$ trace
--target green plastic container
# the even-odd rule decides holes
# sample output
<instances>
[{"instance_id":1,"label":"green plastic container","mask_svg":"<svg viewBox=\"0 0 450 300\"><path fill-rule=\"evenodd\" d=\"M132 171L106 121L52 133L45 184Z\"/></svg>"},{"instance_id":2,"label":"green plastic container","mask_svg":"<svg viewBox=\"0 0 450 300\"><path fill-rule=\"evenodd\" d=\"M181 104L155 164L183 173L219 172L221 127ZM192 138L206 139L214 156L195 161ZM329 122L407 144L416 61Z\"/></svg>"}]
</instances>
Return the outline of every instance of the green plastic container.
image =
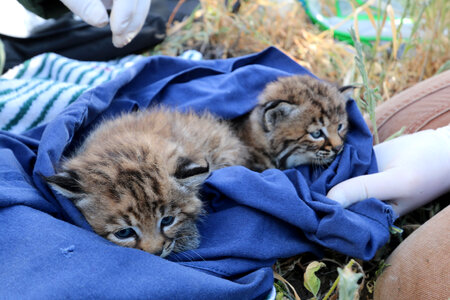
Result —
<instances>
[{"instance_id":1,"label":"green plastic container","mask_svg":"<svg viewBox=\"0 0 450 300\"><path fill-rule=\"evenodd\" d=\"M316 1L300 0L304 7L306 12L314 23L318 24L322 29L326 30L333 27L344 20L347 16L352 14L353 10L350 1L335 0L335 7L336 15L328 16L332 14L328 10L325 17L325 7L321 7L320 1ZM397 29L402 22L401 33L402 39L406 40L410 37L413 26L413 21L407 16L402 19L404 9L398 1L391 1L395 16L395 24ZM358 16L358 28L361 41L368 43L376 40L377 33L366 12L362 11ZM351 43L350 28L354 26L354 20L351 18L333 31L335 38ZM374 17L377 24L381 24L383 17L382 13L387 4L385 0L379 0L369 7ZM388 17L381 31L380 40L385 41L392 41L393 36L390 19ZM355 0L359 6L364 4L367 1ZM381 1L381 13L378 12L378 2Z\"/></svg>"}]
</instances>

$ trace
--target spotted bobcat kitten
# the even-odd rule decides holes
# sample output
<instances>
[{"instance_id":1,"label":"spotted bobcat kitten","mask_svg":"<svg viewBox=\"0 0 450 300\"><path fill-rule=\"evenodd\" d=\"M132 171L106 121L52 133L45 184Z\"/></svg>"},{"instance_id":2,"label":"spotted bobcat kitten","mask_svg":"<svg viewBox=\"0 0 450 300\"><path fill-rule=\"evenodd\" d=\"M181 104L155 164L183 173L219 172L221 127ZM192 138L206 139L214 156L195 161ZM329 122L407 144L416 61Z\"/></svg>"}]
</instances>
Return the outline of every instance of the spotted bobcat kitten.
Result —
<instances>
[{"instance_id":1,"label":"spotted bobcat kitten","mask_svg":"<svg viewBox=\"0 0 450 300\"><path fill-rule=\"evenodd\" d=\"M327 83L308 76L294 75L296 76L282 77L266 86L260 96L258 105L248 114L236 121L234 125L238 135L248 148L250 155L250 159L246 166L258 172L268 168L288 169L303 164L313 164L322 165L330 163L343 148L346 134L348 130L348 123L345 105L349 96L349 92L354 87L344 87L339 89Z\"/></svg>"},{"instance_id":2,"label":"spotted bobcat kitten","mask_svg":"<svg viewBox=\"0 0 450 300\"><path fill-rule=\"evenodd\" d=\"M75 155L62 163L61 171L55 175L46 178L49 184L57 191L72 200L88 221L96 233L121 246L132 247L165 257L173 251L178 252L195 248L199 246L199 234L195 223L202 211L202 203L198 196L199 188L211 171L222 167L244 163L246 159L246 149L226 125L221 123L209 114L198 115L191 113L187 114L165 110L154 110L149 112L130 113L105 122L93 131Z\"/></svg>"}]
</instances>

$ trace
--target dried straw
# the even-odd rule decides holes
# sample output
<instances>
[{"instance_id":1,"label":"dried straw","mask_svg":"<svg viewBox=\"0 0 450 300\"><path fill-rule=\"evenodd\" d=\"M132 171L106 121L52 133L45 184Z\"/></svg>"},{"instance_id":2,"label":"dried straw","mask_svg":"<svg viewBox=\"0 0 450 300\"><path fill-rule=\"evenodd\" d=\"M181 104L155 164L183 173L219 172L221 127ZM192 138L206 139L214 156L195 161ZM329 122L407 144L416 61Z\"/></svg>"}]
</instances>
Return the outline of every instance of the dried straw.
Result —
<instances>
[{"instance_id":1,"label":"dried straw","mask_svg":"<svg viewBox=\"0 0 450 300\"><path fill-rule=\"evenodd\" d=\"M226 6L222 0L200 0L200 7L191 17L181 22L176 22L168 27L168 38L153 53L169 55L178 55L188 49L196 49L203 53L206 59L235 57L263 50L269 46L275 46L303 66L309 69L319 77L342 84L361 82L358 73L355 69L354 57L355 51L352 46L333 39L333 30L321 32L316 26L311 23L299 1L256 0L252 1L242 1L238 13L232 13L233 0ZM412 37L405 37L394 35L394 42L382 44L378 39L373 47L366 49L366 62L368 66L369 78L373 86L377 86L384 100L419 81L433 75L450 57L448 34L450 19L449 1L436 0L427 6L413 2L412 12L419 15L417 22L418 26ZM369 19L373 26L377 26L373 14L364 6L354 8L354 14L364 11L369 13ZM322 1L322 5L329 5L328 11L332 13L334 1ZM392 7L384 8L384 16L393 14ZM402 44L405 50L397 56ZM395 24L391 23L392 29L396 31ZM380 25L387 21L384 17ZM425 13L419 14L422 8ZM358 25L355 21L356 31Z\"/></svg>"}]
</instances>

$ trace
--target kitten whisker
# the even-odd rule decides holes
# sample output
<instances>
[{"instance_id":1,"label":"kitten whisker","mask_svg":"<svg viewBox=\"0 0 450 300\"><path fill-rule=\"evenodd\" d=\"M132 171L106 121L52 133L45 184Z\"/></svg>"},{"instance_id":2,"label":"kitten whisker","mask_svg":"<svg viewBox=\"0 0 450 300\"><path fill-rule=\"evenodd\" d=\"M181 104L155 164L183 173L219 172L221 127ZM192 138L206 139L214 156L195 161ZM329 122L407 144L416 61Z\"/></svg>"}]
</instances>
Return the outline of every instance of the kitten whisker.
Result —
<instances>
[{"instance_id":1,"label":"kitten whisker","mask_svg":"<svg viewBox=\"0 0 450 300\"><path fill-rule=\"evenodd\" d=\"M197 255L200 259L206 262L206 260L199 254L198 253L198 252L193 249L190 251Z\"/></svg>"},{"instance_id":2,"label":"kitten whisker","mask_svg":"<svg viewBox=\"0 0 450 300\"><path fill-rule=\"evenodd\" d=\"M174 253L172 254L171 252L170 256L171 254L171 259L176 262L180 262L180 259L178 257L178 253Z\"/></svg>"},{"instance_id":3,"label":"kitten whisker","mask_svg":"<svg viewBox=\"0 0 450 300\"><path fill-rule=\"evenodd\" d=\"M187 252L181 252L177 254L182 255L187 259L187 261L193 262L194 260L194 258L186 253Z\"/></svg>"}]
</instances>

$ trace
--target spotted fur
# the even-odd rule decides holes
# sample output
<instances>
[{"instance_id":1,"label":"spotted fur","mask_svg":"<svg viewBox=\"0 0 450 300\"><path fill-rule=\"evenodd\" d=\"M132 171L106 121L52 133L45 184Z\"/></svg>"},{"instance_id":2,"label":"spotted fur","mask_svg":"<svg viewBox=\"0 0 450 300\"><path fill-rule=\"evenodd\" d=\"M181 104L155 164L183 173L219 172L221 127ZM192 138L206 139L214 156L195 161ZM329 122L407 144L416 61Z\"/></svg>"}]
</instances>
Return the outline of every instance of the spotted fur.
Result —
<instances>
[{"instance_id":1,"label":"spotted fur","mask_svg":"<svg viewBox=\"0 0 450 300\"><path fill-rule=\"evenodd\" d=\"M48 183L57 191L71 199L83 214L96 233L122 246L137 248L164 257L171 253L196 248L199 243L199 236L196 224L197 219L202 213L202 203L198 196L200 186L211 171L222 167L244 163L247 159L246 149L226 125L213 118L210 114L197 115L192 113L184 114L179 112L162 110L126 114L102 124L93 131L75 155L62 163L61 172L47 178Z\"/></svg>"},{"instance_id":2,"label":"spotted fur","mask_svg":"<svg viewBox=\"0 0 450 300\"><path fill-rule=\"evenodd\" d=\"M250 154L250 159L246 166L258 172L268 168L288 169L302 164L313 164L322 165L330 163L344 147L344 141L348 128L348 123L346 109L346 102L349 97L349 87L337 88L327 83L308 76L294 75L296 76L282 77L274 82L268 84L260 96L258 105L247 115L237 120L234 125L240 138L246 145Z\"/></svg>"}]
</instances>

